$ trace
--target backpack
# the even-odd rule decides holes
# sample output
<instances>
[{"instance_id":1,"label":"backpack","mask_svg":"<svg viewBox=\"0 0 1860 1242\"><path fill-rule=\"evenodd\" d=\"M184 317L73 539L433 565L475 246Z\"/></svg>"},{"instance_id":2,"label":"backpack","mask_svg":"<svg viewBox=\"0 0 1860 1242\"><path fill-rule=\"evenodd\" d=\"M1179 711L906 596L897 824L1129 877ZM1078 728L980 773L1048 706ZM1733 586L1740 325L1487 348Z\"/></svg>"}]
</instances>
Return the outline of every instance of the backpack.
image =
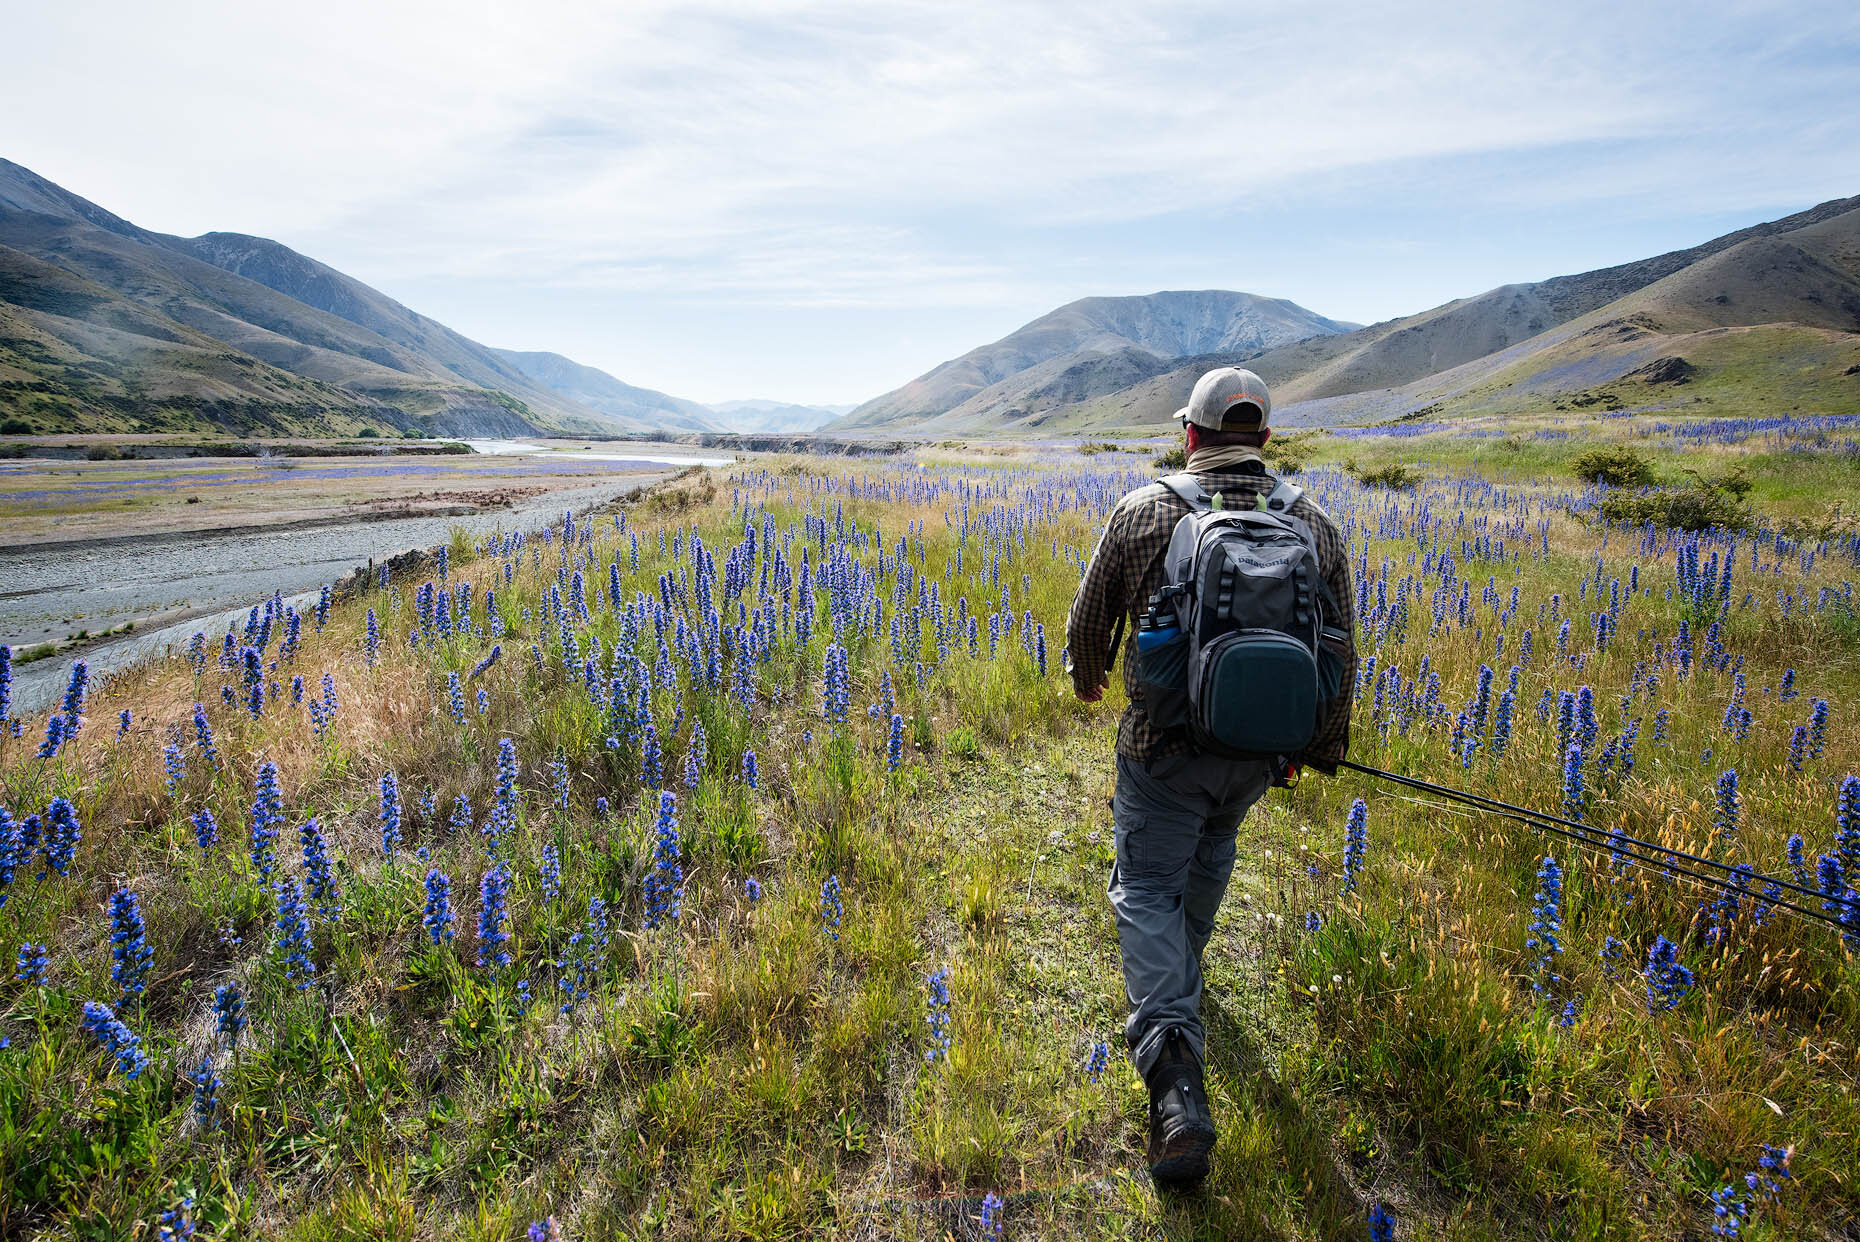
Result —
<instances>
[{"instance_id":1,"label":"backpack","mask_svg":"<svg viewBox=\"0 0 1860 1242\"><path fill-rule=\"evenodd\" d=\"M1220 508L1192 474L1177 474L1160 481L1191 508L1175 525L1165 556L1165 585L1150 598L1137 632L1138 680L1146 712L1159 728L1185 727L1198 750L1234 759L1284 759L1298 755L1315 737L1326 702L1338 695L1344 661L1323 641L1329 617L1338 610L1322 575L1312 531L1289 511L1303 490L1280 480L1250 508Z\"/></svg>"}]
</instances>

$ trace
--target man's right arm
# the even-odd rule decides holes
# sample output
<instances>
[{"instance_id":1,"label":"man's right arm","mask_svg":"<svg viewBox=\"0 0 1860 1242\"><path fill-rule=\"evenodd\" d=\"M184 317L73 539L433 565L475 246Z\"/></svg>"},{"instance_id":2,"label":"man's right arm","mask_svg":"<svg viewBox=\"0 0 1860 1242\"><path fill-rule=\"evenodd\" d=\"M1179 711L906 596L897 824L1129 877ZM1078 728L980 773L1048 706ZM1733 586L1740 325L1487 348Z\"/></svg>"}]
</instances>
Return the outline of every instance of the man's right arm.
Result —
<instances>
[{"instance_id":1,"label":"man's right arm","mask_svg":"<svg viewBox=\"0 0 1860 1242\"><path fill-rule=\"evenodd\" d=\"M1123 510L1115 510L1088 565L1068 617L1067 642L1075 693L1081 700L1097 702L1108 682L1109 650L1116 621L1128 610L1121 530Z\"/></svg>"}]
</instances>

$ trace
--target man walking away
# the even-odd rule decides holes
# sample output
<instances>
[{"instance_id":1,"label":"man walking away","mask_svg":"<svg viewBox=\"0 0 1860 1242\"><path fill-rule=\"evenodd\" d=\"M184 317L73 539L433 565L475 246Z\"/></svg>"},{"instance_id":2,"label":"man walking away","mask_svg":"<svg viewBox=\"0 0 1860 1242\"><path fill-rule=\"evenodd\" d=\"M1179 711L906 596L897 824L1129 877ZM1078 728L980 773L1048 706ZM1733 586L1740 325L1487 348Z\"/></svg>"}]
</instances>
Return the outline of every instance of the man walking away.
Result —
<instances>
[{"instance_id":1,"label":"man walking away","mask_svg":"<svg viewBox=\"0 0 1860 1242\"><path fill-rule=\"evenodd\" d=\"M1130 701L1120 721L1116 742L1115 855L1108 891L1117 924L1130 1013L1125 1032L1134 1064L1151 1091L1149 1165L1158 1183L1189 1186L1205 1176L1217 1136L1203 1084L1204 1030L1200 1017L1201 959L1234 866L1237 828L1250 807L1274 784L1289 784L1302 766L1332 774L1346 753L1355 670L1353 598L1347 549L1337 525L1319 507L1269 474L1260 452L1270 436L1271 397L1265 383L1249 370L1227 367L1205 373L1177 417L1185 424L1188 473L1126 494L1112 513L1070 611L1067 636L1076 696L1089 703L1101 700L1124 620L1133 623L1123 671ZM1315 552L1323 631L1317 659L1331 674L1318 680L1308 744L1291 755L1235 757L1242 752L1210 742L1211 734L1177 703L1146 702L1136 657L1138 619L1157 592L1169 590L1178 557L1168 553L1177 523L1194 511L1265 510L1283 504L1282 515ZM1253 717L1284 710L1285 699L1272 700L1225 706Z\"/></svg>"}]
</instances>

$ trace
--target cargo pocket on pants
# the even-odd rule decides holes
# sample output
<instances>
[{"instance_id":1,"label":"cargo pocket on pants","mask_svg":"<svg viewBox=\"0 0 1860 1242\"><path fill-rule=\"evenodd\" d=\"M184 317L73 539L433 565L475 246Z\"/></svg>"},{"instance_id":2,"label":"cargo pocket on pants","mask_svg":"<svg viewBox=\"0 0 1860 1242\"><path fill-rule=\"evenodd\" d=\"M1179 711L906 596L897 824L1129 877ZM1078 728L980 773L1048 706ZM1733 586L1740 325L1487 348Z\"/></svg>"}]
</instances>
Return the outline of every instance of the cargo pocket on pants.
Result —
<instances>
[{"instance_id":1,"label":"cargo pocket on pants","mask_svg":"<svg viewBox=\"0 0 1860 1242\"><path fill-rule=\"evenodd\" d=\"M1126 883L1134 876L1144 875L1148 858L1147 852L1146 817L1139 815L1131 817L1127 823L1121 820L1114 823L1114 848L1117 871Z\"/></svg>"}]
</instances>

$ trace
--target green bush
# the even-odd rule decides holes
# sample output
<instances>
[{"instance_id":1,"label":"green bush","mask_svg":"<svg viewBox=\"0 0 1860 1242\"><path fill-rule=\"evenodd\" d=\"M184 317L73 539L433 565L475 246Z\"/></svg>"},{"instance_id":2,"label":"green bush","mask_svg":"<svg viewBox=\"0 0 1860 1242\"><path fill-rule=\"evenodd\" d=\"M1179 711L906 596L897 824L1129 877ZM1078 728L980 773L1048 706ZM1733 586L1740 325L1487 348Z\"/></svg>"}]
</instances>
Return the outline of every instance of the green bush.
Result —
<instances>
[{"instance_id":1,"label":"green bush","mask_svg":"<svg viewBox=\"0 0 1860 1242\"><path fill-rule=\"evenodd\" d=\"M1316 446L1315 442L1326 433L1321 430L1309 430L1298 432L1272 435L1262 450L1262 455L1268 465L1280 473L1298 473L1305 468Z\"/></svg>"},{"instance_id":2,"label":"green bush","mask_svg":"<svg viewBox=\"0 0 1860 1242\"><path fill-rule=\"evenodd\" d=\"M1652 524L1690 531L1713 529L1746 530L1754 526L1754 515L1745 501L1753 483L1743 469L1736 467L1710 478L1692 471L1694 482L1683 487L1661 488L1637 494L1610 494L1597 509L1606 520L1636 525Z\"/></svg>"},{"instance_id":3,"label":"green bush","mask_svg":"<svg viewBox=\"0 0 1860 1242\"><path fill-rule=\"evenodd\" d=\"M1163 470L1179 471L1186 468L1187 456L1185 447L1178 446L1170 449L1155 459L1154 464Z\"/></svg>"},{"instance_id":4,"label":"green bush","mask_svg":"<svg viewBox=\"0 0 1860 1242\"><path fill-rule=\"evenodd\" d=\"M23 435L32 434L34 428L21 418L7 418L4 422L0 422L0 434L11 435Z\"/></svg>"},{"instance_id":5,"label":"green bush","mask_svg":"<svg viewBox=\"0 0 1860 1242\"><path fill-rule=\"evenodd\" d=\"M1746 529L1751 525L1751 514L1735 494L1706 484L1698 484L1680 488L1665 488L1637 494L1615 493L1604 498L1597 512L1609 521L1639 526L1649 524L1690 531L1699 531L1713 528Z\"/></svg>"},{"instance_id":6,"label":"green bush","mask_svg":"<svg viewBox=\"0 0 1860 1242\"><path fill-rule=\"evenodd\" d=\"M1091 456L1107 452L1114 452L1121 451L1121 446L1114 442L1109 441L1091 442L1087 441L1080 444L1078 451L1081 455Z\"/></svg>"},{"instance_id":7,"label":"green bush","mask_svg":"<svg viewBox=\"0 0 1860 1242\"><path fill-rule=\"evenodd\" d=\"M1706 487L1727 494L1740 500L1746 497L1752 489L1753 482L1741 466L1735 466L1722 474L1701 480Z\"/></svg>"},{"instance_id":8,"label":"green bush","mask_svg":"<svg viewBox=\"0 0 1860 1242\"><path fill-rule=\"evenodd\" d=\"M1573 465L1579 478L1610 487L1647 487L1655 484L1655 476L1651 464L1643 456L1623 444L1593 448L1580 455Z\"/></svg>"},{"instance_id":9,"label":"green bush","mask_svg":"<svg viewBox=\"0 0 1860 1242\"><path fill-rule=\"evenodd\" d=\"M1345 468L1366 486L1400 490L1411 489L1423 481L1424 476L1417 467L1401 463L1391 463L1377 467L1361 468L1351 461Z\"/></svg>"},{"instance_id":10,"label":"green bush","mask_svg":"<svg viewBox=\"0 0 1860 1242\"><path fill-rule=\"evenodd\" d=\"M379 433L375 428L369 427L364 427L357 432L357 438L378 438Z\"/></svg>"}]
</instances>

